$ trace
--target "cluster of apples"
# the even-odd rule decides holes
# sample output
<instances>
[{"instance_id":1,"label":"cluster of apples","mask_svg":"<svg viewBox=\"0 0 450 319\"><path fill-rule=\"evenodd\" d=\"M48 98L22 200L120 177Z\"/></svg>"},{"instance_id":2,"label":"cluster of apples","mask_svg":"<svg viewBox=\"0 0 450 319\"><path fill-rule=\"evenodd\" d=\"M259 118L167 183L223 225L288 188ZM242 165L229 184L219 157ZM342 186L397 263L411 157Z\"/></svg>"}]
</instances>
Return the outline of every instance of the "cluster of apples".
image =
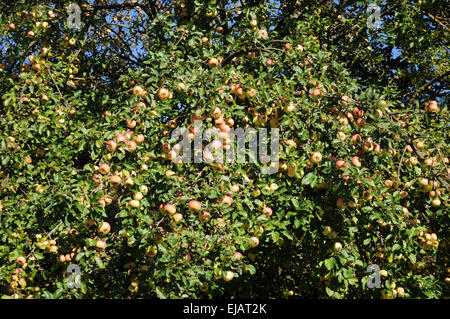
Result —
<instances>
[{"instance_id":1,"label":"cluster of apples","mask_svg":"<svg viewBox=\"0 0 450 319\"><path fill-rule=\"evenodd\" d=\"M420 241L420 246L421 248L426 250L428 249L437 248L439 245L439 243L437 235L434 233L430 233L422 231L420 231L418 235L418 237Z\"/></svg>"}]
</instances>

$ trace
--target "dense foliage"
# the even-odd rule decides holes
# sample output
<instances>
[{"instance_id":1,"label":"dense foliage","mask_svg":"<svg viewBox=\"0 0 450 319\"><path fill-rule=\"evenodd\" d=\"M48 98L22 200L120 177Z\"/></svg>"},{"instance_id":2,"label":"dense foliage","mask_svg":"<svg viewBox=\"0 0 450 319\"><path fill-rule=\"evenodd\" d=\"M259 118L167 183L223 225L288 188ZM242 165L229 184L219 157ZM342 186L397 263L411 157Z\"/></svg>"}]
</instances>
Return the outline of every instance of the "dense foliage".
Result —
<instances>
[{"instance_id":1,"label":"dense foliage","mask_svg":"<svg viewBox=\"0 0 450 319\"><path fill-rule=\"evenodd\" d=\"M3 298L264 298L395 298L440 298L448 296L450 270L447 259L450 246L448 235L449 117L448 106L449 30L444 1L418 1L394 0L381 3L381 27L370 28L367 1L192 1L74 1L81 9L81 29L68 25L68 1L22 1L3 2L0 12L0 289ZM173 163L177 140L170 137L177 127L189 128L195 137L194 120L201 121L204 128L217 126L223 133L232 128L278 128L280 133L280 164L276 174L261 174L261 162L231 163ZM370 289L367 284L369 264L379 265L382 287ZM71 263L79 267L79 286L70 286L67 269ZM219 148L235 147L224 137Z\"/></svg>"}]
</instances>

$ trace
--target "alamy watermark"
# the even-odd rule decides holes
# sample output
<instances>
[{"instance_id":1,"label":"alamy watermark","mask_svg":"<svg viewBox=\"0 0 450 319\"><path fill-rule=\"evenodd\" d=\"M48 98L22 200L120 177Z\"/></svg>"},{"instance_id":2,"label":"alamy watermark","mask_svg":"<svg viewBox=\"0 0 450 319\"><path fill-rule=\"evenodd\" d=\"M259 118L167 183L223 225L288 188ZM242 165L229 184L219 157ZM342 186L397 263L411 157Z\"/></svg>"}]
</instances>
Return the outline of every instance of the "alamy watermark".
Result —
<instances>
[{"instance_id":1,"label":"alamy watermark","mask_svg":"<svg viewBox=\"0 0 450 319\"><path fill-rule=\"evenodd\" d=\"M73 28L79 30L81 29L81 11L80 7L76 4L75 3L71 3L67 8L67 12L69 16L66 21L69 28Z\"/></svg>"},{"instance_id":2,"label":"alamy watermark","mask_svg":"<svg viewBox=\"0 0 450 319\"><path fill-rule=\"evenodd\" d=\"M66 272L66 274L70 274L69 275L67 279L67 287L71 289L71 288L75 288L77 289L81 288L80 280L81 276L81 271L80 267L76 264L71 264L67 267Z\"/></svg>"},{"instance_id":3,"label":"alamy watermark","mask_svg":"<svg viewBox=\"0 0 450 319\"><path fill-rule=\"evenodd\" d=\"M367 26L370 28L376 28L374 29L381 27L381 21L382 23L381 16L381 9L378 5L373 3L368 6L367 11L370 15L367 19Z\"/></svg>"},{"instance_id":4,"label":"alamy watermark","mask_svg":"<svg viewBox=\"0 0 450 319\"><path fill-rule=\"evenodd\" d=\"M258 128L260 129L250 128L245 129L239 128L232 128L228 126L222 126L222 130L215 128L207 128L204 132L202 126L202 121L195 120L193 127L190 129L183 127L175 129L172 133L170 142L175 142L182 138L182 141L167 149L170 160L177 164L184 163L216 163L224 165L238 163L244 163L248 162L261 164L261 174L274 174L278 171L279 165L279 154L280 148L278 128ZM205 141L209 142L205 147L203 141Z\"/></svg>"},{"instance_id":5,"label":"alamy watermark","mask_svg":"<svg viewBox=\"0 0 450 319\"><path fill-rule=\"evenodd\" d=\"M376 288L381 288L381 282L380 267L376 264L371 264L367 267L366 271L372 274L368 276L367 283L367 287L371 289Z\"/></svg>"}]
</instances>

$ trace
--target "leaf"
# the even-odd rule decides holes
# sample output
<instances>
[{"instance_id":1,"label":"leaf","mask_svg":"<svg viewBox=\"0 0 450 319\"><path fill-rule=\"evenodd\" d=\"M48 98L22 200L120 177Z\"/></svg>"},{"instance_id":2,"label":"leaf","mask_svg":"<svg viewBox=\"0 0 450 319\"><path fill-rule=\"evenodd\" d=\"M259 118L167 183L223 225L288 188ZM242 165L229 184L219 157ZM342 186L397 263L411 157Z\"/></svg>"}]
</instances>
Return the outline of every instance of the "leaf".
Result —
<instances>
[{"instance_id":1,"label":"leaf","mask_svg":"<svg viewBox=\"0 0 450 319\"><path fill-rule=\"evenodd\" d=\"M326 259L324 262L324 263L326 267L329 271L332 269L335 264L336 260L332 257L333 258Z\"/></svg>"},{"instance_id":2,"label":"leaf","mask_svg":"<svg viewBox=\"0 0 450 319\"><path fill-rule=\"evenodd\" d=\"M334 295L334 291L332 290L328 287L326 287L326 292L330 298L331 297Z\"/></svg>"},{"instance_id":3,"label":"leaf","mask_svg":"<svg viewBox=\"0 0 450 319\"><path fill-rule=\"evenodd\" d=\"M313 172L311 172L307 174L303 177L301 184L304 185L310 185L316 178L316 177Z\"/></svg>"},{"instance_id":4,"label":"leaf","mask_svg":"<svg viewBox=\"0 0 450 319\"><path fill-rule=\"evenodd\" d=\"M97 256L94 257L94 258L97 264L101 269L104 268L104 265L101 259Z\"/></svg>"},{"instance_id":5,"label":"leaf","mask_svg":"<svg viewBox=\"0 0 450 319\"><path fill-rule=\"evenodd\" d=\"M167 298L163 291L158 287L156 287L156 293L158 297L158 298L163 299L167 299Z\"/></svg>"}]
</instances>

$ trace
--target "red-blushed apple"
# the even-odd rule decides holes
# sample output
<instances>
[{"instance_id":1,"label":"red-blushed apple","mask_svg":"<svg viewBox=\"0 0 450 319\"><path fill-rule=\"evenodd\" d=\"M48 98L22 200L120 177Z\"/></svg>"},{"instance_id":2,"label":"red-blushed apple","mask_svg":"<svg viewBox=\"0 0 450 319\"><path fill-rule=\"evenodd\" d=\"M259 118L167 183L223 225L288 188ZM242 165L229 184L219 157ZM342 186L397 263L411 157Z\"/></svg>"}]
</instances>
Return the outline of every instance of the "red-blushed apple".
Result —
<instances>
[{"instance_id":1,"label":"red-blushed apple","mask_svg":"<svg viewBox=\"0 0 450 319\"><path fill-rule=\"evenodd\" d=\"M216 222L219 227L224 227L226 226L226 222L225 222L224 218L220 217L218 218L216 218Z\"/></svg>"},{"instance_id":2,"label":"red-blushed apple","mask_svg":"<svg viewBox=\"0 0 450 319\"><path fill-rule=\"evenodd\" d=\"M24 265L26 262L26 258L22 256L19 256L16 260L17 264L22 265Z\"/></svg>"},{"instance_id":3,"label":"red-blushed apple","mask_svg":"<svg viewBox=\"0 0 450 319\"><path fill-rule=\"evenodd\" d=\"M104 163L102 164L101 164L99 168L99 172L103 175L105 175L109 173L110 171L110 166L108 164Z\"/></svg>"},{"instance_id":4,"label":"red-blushed apple","mask_svg":"<svg viewBox=\"0 0 450 319\"><path fill-rule=\"evenodd\" d=\"M354 134L351 138L352 142L355 144L360 143L362 140L362 138L360 134Z\"/></svg>"},{"instance_id":5,"label":"red-blushed apple","mask_svg":"<svg viewBox=\"0 0 450 319\"><path fill-rule=\"evenodd\" d=\"M137 124L137 122L135 120L131 119L127 119L127 127L131 129L135 128Z\"/></svg>"},{"instance_id":6,"label":"red-blushed apple","mask_svg":"<svg viewBox=\"0 0 450 319\"><path fill-rule=\"evenodd\" d=\"M133 95L138 96L142 96L143 92L144 94L144 90L143 88L139 86L134 86L132 92L133 90Z\"/></svg>"},{"instance_id":7,"label":"red-blushed apple","mask_svg":"<svg viewBox=\"0 0 450 319\"><path fill-rule=\"evenodd\" d=\"M166 100L170 99L170 93L167 88L162 87L161 89L160 87L157 93L158 98L162 100Z\"/></svg>"},{"instance_id":8,"label":"red-blushed apple","mask_svg":"<svg viewBox=\"0 0 450 319\"><path fill-rule=\"evenodd\" d=\"M98 240L96 244L96 248L100 250L102 250L106 249L107 245L105 241L99 240Z\"/></svg>"},{"instance_id":9,"label":"red-blushed apple","mask_svg":"<svg viewBox=\"0 0 450 319\"><path fill-rule=\"evenodd\" d=\"M209 211L203 211L205 212L200 212L198 215L199 220L204 223L209 221L211 217L211 215Z\"/></svg>"},{"instance_id":10,"label":"red-blushed apple","mask_svg":"<svg viewBox=\"0 0 450 319\"><path fill-rule=\"evenodd\" d=\"M405 293L404 288L400 287L397 287L396 291L398 296L400 297L404 297L405 295Z\"/></svg>"},{"instance_id":11,"label":"red-blushed apple","mask_svg":"<svg viewBox=\"0 0 450 319\"><path fill-rule=\"evenodd\" d=\"M176 213L176 209L175 205L171 204L166 204L163 209L166 213L172 216L173 215Z\"/></svg>"},{"instance_id":12,"label":"red-blushed apple","mask_svg":"<svg viewBox=\"0 0 450 319\"><path fill-rule=\"evenodd\" d=\"M335 164L335 167L338 168L348 168L348 164L343 160L337 160Z\"/></svg>"},{"instance_id":13,"label":"red-blushed apple","mask_svg":"<svg viewBox=\"0 0 450 319\"><path fill-rule=\"evenodd\" d=\"M266 206L263 209L262 213L263 211L263 213L266 217L270 217L272 214L272 209L270 207Z\"/></svg>"},{"instance_id":14,"label":"red-blushed apple","mask_svg":"<svg viewBox=\"0 0 450 319\"><path fill-rule=\"evenodd\" d=\"M129 205L134 208L136 208L140 207L140 202L137 200L133 200L135 199L129 201Z\"/></svg>"},{"instance_id":15,"label":"red-blushed apple","mask_svg":"<svg viewBox=\"0 0 450 319\"><path fill-rule=\"evenodd\" d=\"M219 60L216 58L211 58L208 62L208 66L212 68L214 68L218 66L219 64Z\"/></svg>"},{"instance_id":16,"label":"red-blushed apple","mask_svg":"<svg viewBox=\"0 0 450 319\"><path fill-rule=\"evenodd\" d=\"M191 200L188 204L188 209L193 212L195 212L195 213L200 211L201 209L202 204L199 201L195 200Z\"/></svg>"},{"instance_id":17,"label":"red-blushed apple","mask_svg":"<svg viewBox=\"0 0 450 319\"><path fill-rule=\"evenodd\" d=\"M254 247L258 246L259 244L259 238L255 236L254 236L250 238L249 242L249 246L253 248Z\"/></svg>"},{"instance_id":18,"label":"red-blushed apple","mask_svg":"<svg viewBox=\"0 0 450 319\"><path fill-rule=\"evenodd\" d=\"M107 222L102 222L102 223L98 229L98 232L104 235L108 234L110 232L111 228L110 224Z\"/></svg>"},{"instance_id":19,"label":"red-blushed apple","mask_svg":"<svg viewBox=\"0 0 450 319\"><path fill-rule=\"evenodd\" d=\"M126 139L125 135L122 134L118 132L118 133L115 134L116 139L118 143L123 142L127 141L126 140Z\"/></svg>"},{"instance_id":20,"label":"red-blushed apple","mask_svg":"<svg viewBox=\"0 0 450 319\"><path fill-rule=\"evenodd\" d=\"M137 148L137 146L136 142L132 140L133 141L128 141L126 142L126 146L129 148L130 152L134 152Z\"/></svg>"},{"instance_id":21,"label":"red-blushed apple","mask_svg":"<svg viewBox=\"0 0 450 319\"><path fill-rule=\"evenodd\" d=\"M175 223L179 223L183 218L183 215L180 213L175 213L172 217Z\"/></svg>"},{"instance_id":22,"label":"red-blushed apple","mask_svg":"<svg viewBox=\"0 0 450 319\"><path fill-rule=\"evenodd\" d=\"M266 39L268 37L268 33L265 29L261 29L257 31L257 34L258 38L262 39Z\"/></svg>"},{"instance_id":23,"label":"red-blushed apple","mask_svg":"<svg viewBox=\"0 0 450 319\"><path fill-rule=\"evenodd\" d=\"M234 201L232 197L228 195L225 195L221 202L229 206L231 206L233 202Z\"/></svg>"},{"instance_id":24,"label":"red-blushed apple","mask_svg":"<svg viewBox=\"0 0 450 319\"><path fill-rule=\"evenodd\" d=\"M241 253L237 251L233 254L232 259L235 260L241 260L243 256L242 253Z\"/></svg>"},{"instance_id":25,"label":"red-blushed apple","mask_svg":"<svg viewBox=\"0 0 450 319\"><path fill-rule=\"evenodd\" d=\"M122 180L121 179L118 175L114 175L110 177L110 182L111 184L116 186L121 184Z\"/></svg>"},{"instance_id":26,"label":"red-blushed apple","mask_svg":"<svg viewBox=\"0 0 450 319\"><path fill-rule=\"evenodd\" d=\"M337 202L336 203L337 207L341 209L345 209L346 205L345 207L344 199L342 198L338 198Z\"/></svg>"},{"instance_id":27,"label":"red-blushed apple","mask_svg":"<svg viewBox=\"0 0 450 319\"><path fill-rule=\"evenodd\" d=\"M134 139L134 141L138 144L142 143L143 141L144 143L145 138L143 134L141 134L137 135Z\"/></svg>"},{"instance_id":28,"label":"red-blushed apple","mask_svg":"<svg viewBox=\"0 0 450 319\"><path fill-rule=\"evenodd\" d=\"M61 254L59 257L59 261L63 263L63 262L67 261L65 259L65 255Z\"/></svg>"},{"instance_id":29,"label":"red-blushed apple","mask_svg":"<svg viewBox=\"0 0 450 319\"><path fill-rule=\"evenodd\" d=\"M116 142L112 140L109 140L106 144L106 149L110 152L112 152L116 150L117 146Z\"/></svg>"},{"instance_id":30,"label":"red-blushed apple","mask_svg":"<svg viewBox=\"0 0 450 319\"><path fill-rule=\"evenodd\" d=\"M352 157L351 161L353 165L359 168L363 165L362 164L360 158L356 156L355 156L353 157Z\"/></svg>"},{"instance_id":31,"label":"red-blushed apple","mask_svg":"<svg viewBox=\"0 0 450 319\"><path fill-rule=\"evenodd\" d=\"M311 162L316 164L320 162L321 162L322 158L322 154L319 152L314 152L311 156L310 158Z\"/></svg>"},{"instance_id":32,"label":"red-blushed apple","mask_svg":"<svg viewBox=\"0 0 450 319\"><path fill-rule=\"evenodd\" d=\"M317 88L313 90L312 89L311 96L316 99L320 99L323 95L323 94L322 90L321 90Z\"/></svg>"}]
</instances>

